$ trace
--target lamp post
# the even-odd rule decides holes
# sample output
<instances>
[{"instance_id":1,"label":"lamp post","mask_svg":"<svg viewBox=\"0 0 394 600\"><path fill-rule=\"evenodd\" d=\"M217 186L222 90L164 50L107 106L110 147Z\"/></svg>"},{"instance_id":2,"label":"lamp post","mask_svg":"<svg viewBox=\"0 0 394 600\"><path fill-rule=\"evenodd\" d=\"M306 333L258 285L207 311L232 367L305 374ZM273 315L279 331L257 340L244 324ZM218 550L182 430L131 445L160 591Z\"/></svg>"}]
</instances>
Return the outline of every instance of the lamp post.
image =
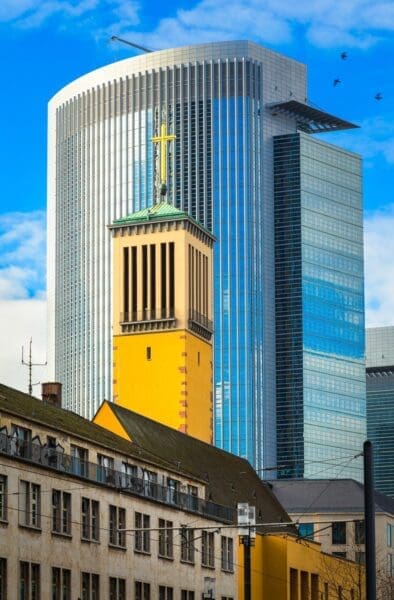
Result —
<instances>
[{"instance_id":1,"label":"lamp post","mask_svg":"<svg viewBox=\"0 0 394 600\"><path fill-rule=\"evenodd\" d=\"M251 506L247 503L239 503L237 507L238 517L238 530L244 549L244 600L251 600L251 548L254 544L256 529L255 507Z\"/></svg>"}]
</instances>

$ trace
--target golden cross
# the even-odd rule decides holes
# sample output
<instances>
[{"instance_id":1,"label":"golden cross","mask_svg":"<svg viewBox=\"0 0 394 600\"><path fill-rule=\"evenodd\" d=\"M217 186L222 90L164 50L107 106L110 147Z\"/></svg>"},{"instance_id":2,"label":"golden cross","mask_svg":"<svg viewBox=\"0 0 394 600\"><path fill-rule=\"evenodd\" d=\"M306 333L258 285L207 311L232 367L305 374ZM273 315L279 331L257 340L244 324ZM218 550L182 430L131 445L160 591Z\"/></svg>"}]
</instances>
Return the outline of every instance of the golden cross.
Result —
<instances>
[{"instance_id":1,"label":"golden cross","mask_svg":"<svg viewBox=\"0 0 394 600\"><path fill-rule=\"evenodd\" d=\"M167 143L176 139L176 135L171 134L167 134L167 127L165 123L162 123L160 129L162 134L159 136L152 137L151 140L154 143L160 143L160 173L161 185L166 184L167 168Z\"/></svg>"}]
</instances>

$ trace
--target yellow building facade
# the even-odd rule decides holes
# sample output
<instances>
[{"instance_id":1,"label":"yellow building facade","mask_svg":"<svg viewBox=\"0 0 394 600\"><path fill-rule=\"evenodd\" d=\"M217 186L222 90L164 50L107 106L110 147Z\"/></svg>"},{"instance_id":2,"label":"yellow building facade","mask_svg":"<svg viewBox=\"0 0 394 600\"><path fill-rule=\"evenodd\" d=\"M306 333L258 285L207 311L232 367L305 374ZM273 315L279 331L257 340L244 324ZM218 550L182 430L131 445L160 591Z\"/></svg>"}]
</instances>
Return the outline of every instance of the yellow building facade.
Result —
<instances>
[{"instance_id":1,"label":"yellow building facade","mask_svg":"<svg viewBox=\"0 0 394 600\"><path fill-rule=\"evenodd\" d=\"M365 571L363 566L348 560L336 557L322 552L320 544L290 535L275 534L257 535L251 551L251 599L270 600L365 600ZM238 564L239 568L238 579L238 596L240 600L244 599L244 551L243 544L238 545Z\"/></svg>"},{"instance_id":2,"label":"yellow building facade","mask_svg":"<svg viewBox=\"0 0 394 600\"><path fill-rule=\"evenodd\" d=\"M235 505L243 500L255 506L258 521L257 534L250 552L251 574L250 600L365 600L365 571L363 565L322 552L320 543L297 537L297 530L267 484L261 480L245 460L177 432L109 402L104 402L94 417L94 423L132 442L136 448L144 448L152 456L160 455L161 460L182 465L186 472L192 473L205 480L205 499L217 501L224 506L232 507L233 513L223 531L237 532ZM236 600L245 600L244 561L244 547L239 536L234 535L234 562L233 569L237 576L238 587ZM218 586L216 600L221 599L224 595Z\"/></svg>"},{"instance_id":3,"label":"yellow building facade","mask_svg":"<svg viewBox=\"0 0 394 600\"><path fill-rule=\"evenodd\" d=\"M111 227L113 235L113 271L114 275L113 320L113 395L115 403L208 443L212 443L212 251L213 236L187 215L165 201L115 222Z\"/></svg>"}]
</instances>

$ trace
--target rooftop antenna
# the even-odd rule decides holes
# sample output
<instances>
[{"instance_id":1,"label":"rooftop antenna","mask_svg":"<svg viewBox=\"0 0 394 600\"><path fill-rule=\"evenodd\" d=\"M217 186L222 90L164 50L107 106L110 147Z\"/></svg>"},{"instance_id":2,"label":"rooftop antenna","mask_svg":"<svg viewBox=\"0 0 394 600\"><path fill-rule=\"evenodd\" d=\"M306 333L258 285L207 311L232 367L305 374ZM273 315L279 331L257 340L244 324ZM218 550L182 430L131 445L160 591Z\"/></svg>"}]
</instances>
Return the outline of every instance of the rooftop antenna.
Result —
<instances>
[{"instance_id":1,"label":"rooftop antenna","mask_svg":"<svg viewBox=\"0 0 394 600\"><path fill-rule=\"evenodd\" d=\"M154 51L138 44L129 41L119 37L115 35L112 35L110 39L111 41L115 41L128 45L132 47L140 50L144 52L149 53L153 52Z\"/></svg>"},{"instance_id":2,"label":"rooftop antenna","mask_svg":"<svg viewBox=\"0 0 394 600\"><path fill-rule=\"evenodd\" d=\"M32 338L30 338L29 347L29 357L27 363L24 359L24 349L22 345L22 353L21 364L28 367L29 369L29 378L28 393L31 397L32 395L32 389L33 385L32 380L32 367L39 366L43 366L47 365L47 361L44 363L33 363L32 360Z\"/></svg>"}]
</instances>

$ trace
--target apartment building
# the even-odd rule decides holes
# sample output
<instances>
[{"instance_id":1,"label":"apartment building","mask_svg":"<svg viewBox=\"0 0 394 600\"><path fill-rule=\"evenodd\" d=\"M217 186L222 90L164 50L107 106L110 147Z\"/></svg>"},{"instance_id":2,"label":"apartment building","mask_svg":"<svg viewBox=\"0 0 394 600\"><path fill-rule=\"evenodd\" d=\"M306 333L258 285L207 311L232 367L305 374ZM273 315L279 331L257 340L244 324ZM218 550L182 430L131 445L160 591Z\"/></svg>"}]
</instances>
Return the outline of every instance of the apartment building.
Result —
<instances>
[{"instance_id":1,"label":"apartment building","mask_svg":"<svg viewBox=\"0 0 394 600\"><path fill-rule=\"evenodd\" d=\"M365 563L364 493L363 485L351 479L322 479L318 480L292 480L271 482L274 492L293 520L298 523L299 538L316 541L320 544L323 551L342 559L347 559L361 565ZM389 590L394 589L394 499L375 491L375 522L377 585L378 598L386 598Z\"/></svg>"},{"instance_id":2,"label":"apartment building","mask_svg":"<svg viewBox=\"0 0 394 600\"><path fill-rule=\"evenodd\" d=\"M88 421L71 412L53 406L0 384L0 598L27 600L126 600L196 600L203 597L231 599L237 596L237 578L235 566L236 543L235 510L208 500L203 479L187 473L175 461L171 462Z\"/></svg>"}]
</instances>

